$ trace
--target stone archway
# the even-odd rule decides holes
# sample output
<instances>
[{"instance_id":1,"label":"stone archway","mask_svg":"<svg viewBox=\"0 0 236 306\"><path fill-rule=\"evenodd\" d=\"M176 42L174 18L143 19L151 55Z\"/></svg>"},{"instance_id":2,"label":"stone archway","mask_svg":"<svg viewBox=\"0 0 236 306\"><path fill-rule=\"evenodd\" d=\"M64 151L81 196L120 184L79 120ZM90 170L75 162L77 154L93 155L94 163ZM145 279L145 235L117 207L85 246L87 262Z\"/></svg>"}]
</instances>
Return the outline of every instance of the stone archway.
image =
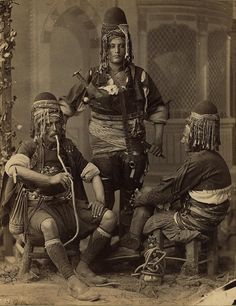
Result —
<instances>
[{"instance_id":1,"label":"stone archway","mask_svg":"<svg viewBox=\"0 0 236 306\"><path fill-rule=\"evenodd\" d=\"M93 30L95 26L98 30L101 26L101 20L95 9L85 0L73 0L69 1L55 1L55 4L48 15L44 24L41 34L41 41L44 42L48 42L50 41L50 37L54 26L60 16L64 15L64 13L68 11L72 12L76 12L77 10L78 15L82 15L85 28L86 26L88 30L89 31L93 31Z\"/></svg>"},{"instance_id":2,"label":"stone archway","mask_svg":"<svg viewBox=\"0 0 236 306\"><path fill-rule=\"evenodd\" d=\"M48 88L58 96L67 94L68 90L77 80L72 78L73 72L80 69L85 76L90 66L98 65L99 53L99 38L98 33L101 27L101 20L91 5L87 1L73 0L71 1L56 1L54 6L51 10L46 19L40 37L40 43L44 46L44 50L47 50L46 57L42 60L47 67L48 81ZM88 157L90 156L88 137L83 137L88 134L88 111L81 115L70 119L67 126L67 134L76 144L84 154Z\"/></svg>"}]
</instances>

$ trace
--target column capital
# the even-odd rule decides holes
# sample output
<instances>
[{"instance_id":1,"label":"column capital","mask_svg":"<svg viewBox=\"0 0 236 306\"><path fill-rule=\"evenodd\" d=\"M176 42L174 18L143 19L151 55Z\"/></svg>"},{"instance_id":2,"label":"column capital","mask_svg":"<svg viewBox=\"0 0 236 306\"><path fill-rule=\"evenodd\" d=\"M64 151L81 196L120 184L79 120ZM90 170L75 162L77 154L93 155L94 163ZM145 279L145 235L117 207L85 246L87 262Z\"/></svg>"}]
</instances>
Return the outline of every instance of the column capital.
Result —
<instances>
[{"instance_id":1,"label":"column capital","mask_svg":"<svg viewBox=\"0 0 236 306\"><path fill-rule=\"evenodd\" d=\"M200 33L203 33L208 31L208 23L205 16L197 16L197 28Z\"/></svg>"}]
</instances>

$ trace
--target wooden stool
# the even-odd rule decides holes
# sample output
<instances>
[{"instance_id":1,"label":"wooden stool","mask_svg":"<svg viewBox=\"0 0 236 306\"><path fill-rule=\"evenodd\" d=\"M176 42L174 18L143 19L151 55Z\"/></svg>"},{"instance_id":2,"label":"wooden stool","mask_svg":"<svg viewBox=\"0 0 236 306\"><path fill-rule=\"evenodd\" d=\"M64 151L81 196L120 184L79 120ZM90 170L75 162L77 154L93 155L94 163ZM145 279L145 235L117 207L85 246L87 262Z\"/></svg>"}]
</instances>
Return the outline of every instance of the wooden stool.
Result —
<instances>
[{"instance_id":1,"label":"wooden stool","mask_svg":"<svg viewBox=\"0 0 236 306\"><path fill-rule=\"evenodd\" d=\"M21 277L26 274L29 273L31 266L33 260L40 259L50 259L44 247L40 247L33 245L28 239L26 242L23 247L22 245L22 241L18 240L17 240L15 245L16 251L16 257L21 260L20 265L19 276ZM72 266L73 264L73 260L75 256L79 255L79 245L78 243L77 249L68 249L67 252L68 257L72 257Z\"/></svg>"},{"instance_id":2,"label":"wooden stool","mask_svg":"<svg viewBox=\"0 0 236 306\"><path fill-rule=\"evenodd\" d=\"M199 271L199 265L206 263L207 263L207 272L209 276L213 276L217 273L218 263L218 249L217 232L217 228L215 231L210 233L208 236L209 236L209 240L207 242L203 243L201 241L197 241L196 239L185 245L186 253L186 265L193 266L196 272L196 275ZM205 258L201 259L200 257L202 249L204 246L206 247Z\"/></svg>"},{"instance_id":3,"label":"wooden stool","mask_svg":"<svg viewBox=\"0 0 236 306\"><path fill-rule=\"evenodd\" d=\"M217 273L218 263L218 249L217 232L217 228L213 232L208 233L209 240L204 243L196 239L195 239L188 243L184 245L185 247L185 258L169 256L164 257L167 260L176 260L184 262L184 263L180 271L185 274L192 275L198 274L199 270L199 265L207 263L207 272L209 276L213 276ZM160 230L160 238L159 236L160 243L161 250L165 250L164 235ZM205 254L202 252L204 246L206 247ZM202 260L202 255L205 255Z\"/></svg>"}]
</instances>

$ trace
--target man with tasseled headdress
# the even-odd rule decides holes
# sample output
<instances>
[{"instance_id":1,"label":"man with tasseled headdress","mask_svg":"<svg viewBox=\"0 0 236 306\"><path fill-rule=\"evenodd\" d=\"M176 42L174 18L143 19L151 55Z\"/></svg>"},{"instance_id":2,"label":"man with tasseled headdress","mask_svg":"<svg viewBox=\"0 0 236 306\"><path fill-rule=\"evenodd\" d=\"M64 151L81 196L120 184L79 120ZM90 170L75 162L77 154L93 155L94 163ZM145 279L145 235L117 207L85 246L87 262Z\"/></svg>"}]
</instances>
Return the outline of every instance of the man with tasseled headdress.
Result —
<instances>
[{"instance_id":1,"label":"man with tasseled headdress","mask_svg":"<svg viewBox=\"0 0 236 306\"><path fill-rule=\"evenodd\" d=\"M32 108L32 139L21 143L17 151L6 163L3 189L1 195L1 220L4 226L8 223L11 233L18 235L24 235L25 242L29 241L35 245L44 244L47 252L52 261L66 280L71 295L79 300L90 301L97 300L100 295L89 290L87 285L79 277L85 278L91 284L103 284L106 279L94 273L89 266L110 241L111 234L116 224L116 214L104 207L104 192L98 169L94 164L85 160L83 156L70 139L65 137L65 127L64 118L57 100L55 96L47 91L36 96ZM91 234L86 250L80 255L80 261L75 271L68 259L65 247L71 243L77 242ZM82 181L91 182L95 196L95 201L89 204Z\"/></svg>"},{"instance_id":2,"label":"man with tasseled headdress","mask_svg":"<svg viewBox=\"0 0 236 306\"><path fill-rule=\"evenodd\" d=\"M165 237L171 241L187 243L194 239L207 239L208 234L214 230L226 216L230 204L231 184L231 176L227 164L218 152L220 141L220 118L216 107L212 102L205 101L196 105L187 120L183 135L181 142L184 144L188 157L184 163L170 176L162 179L160 183L155 187L150 189L146 192L139 192L136 194L134 214L129 233L126 241L126 245L116 251L116 257L129 257L130 249L137 252L140 251L142 242L147 236L149 236L144 255L146 259L151 260L151 251L159 249L160 244L158 232L161 230ZM150 275L153 271L149 270L147 264L141 272L145 275ZM157 274L163 271L163 266L160 265ZM136 244L131 242L136 240ZM155 255L153 258L155 264Z\"/></svg>"},{"instance_id":3,"label":"man with tasseled headdress","mask_svg":"<svg viewBox=\"0 0 236 306\"><path fill-rule=\"evenodd\" d=\"M125 232L129 226L133 211L130 200L135 190L141 188L148 169L148 159L145 126L145 119L153 123L155 129L152 145L149 152L157 156L162 156L162 147L163 129L168 116L168 111L156 86L146 71L132 63L133 58L130 34L125 13L118 7L114 7L107 10L104 16L101 33L101 61L99 66L91 69L86 80L83 84L76 84L70 91L67 96L61 99L61 106L63 113L69 117L82 110L86 102L91 110L91 116L89 124L90 143L92 148L93 162L101 171L101 176L105 191L105 202L107 207L112 208L115 200L115 191L120 189L120 235Z\"/></svg>"}]
</instances>

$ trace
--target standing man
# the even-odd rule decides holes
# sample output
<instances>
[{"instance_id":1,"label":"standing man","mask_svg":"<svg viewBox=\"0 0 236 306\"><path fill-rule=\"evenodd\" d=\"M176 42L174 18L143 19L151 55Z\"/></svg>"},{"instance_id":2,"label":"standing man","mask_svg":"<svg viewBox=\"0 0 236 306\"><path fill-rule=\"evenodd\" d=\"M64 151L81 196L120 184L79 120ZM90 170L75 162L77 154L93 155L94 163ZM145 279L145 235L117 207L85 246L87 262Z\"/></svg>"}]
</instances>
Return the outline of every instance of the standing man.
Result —
<instances>
[{"instance_id":1,"label":"standing man","mask_svg":"<svg viewBox=\"0 0 236 306\"><path fill-rule=\"evenodd\" d=\"M155 130L153 141L149 152L157 156L162 156L162 147L163 129L168 117L168 111L157 88L151 78L142 68L135 66L132 62L133 57L131 40L125 13L119 7L112 7L105 14L101 34L101 59L100 66L90 69L87 79L87 84L74 85L67 96L61 99L61 108L65 115L71 116L82 109L85 103L89 104L91 111L91 117L89 125L90 141L93 154L93 163L101 170L101 176L105 191L105 206L112 209L115 201L115 191L120 189L120 235L127 231L133 212L130 201L135 190L141 188L148 169L148 159L144 121L147 120L153 123Z\"/></svg>"},{"instance_id":2,"label":"standing man","mask_svg":"<svg viewBox=\"0 0 236 306\"><path fill-rule=\"evenodd\" d=\"M65 246L75 238L83 239L91 234L87 248L81 256L76 272L90 283L99 284L106 282L104 278L95 274L89 267L90 263L95 259L110 241L111 234L116 225L116 219L115 214L104 206L104 192L98 168L90 162L86 161L70 139L65 138L64 118L57 100L53 94L45 92L36 96L32 109L32 140L22 142L15 155L10 158L5 167L8 178L1 195L1 221L6 224L7 220L5 212L9 214L9 229L14 234L24 234L27 239L34 243L44 244L47 252L52 261L66 280L72 296L80 300L89 301L96 300L100 297L89 289L77 276L68 259ZM96 200L89 205L82 181L91 182Z\"/></svg>"}]
</instances>

